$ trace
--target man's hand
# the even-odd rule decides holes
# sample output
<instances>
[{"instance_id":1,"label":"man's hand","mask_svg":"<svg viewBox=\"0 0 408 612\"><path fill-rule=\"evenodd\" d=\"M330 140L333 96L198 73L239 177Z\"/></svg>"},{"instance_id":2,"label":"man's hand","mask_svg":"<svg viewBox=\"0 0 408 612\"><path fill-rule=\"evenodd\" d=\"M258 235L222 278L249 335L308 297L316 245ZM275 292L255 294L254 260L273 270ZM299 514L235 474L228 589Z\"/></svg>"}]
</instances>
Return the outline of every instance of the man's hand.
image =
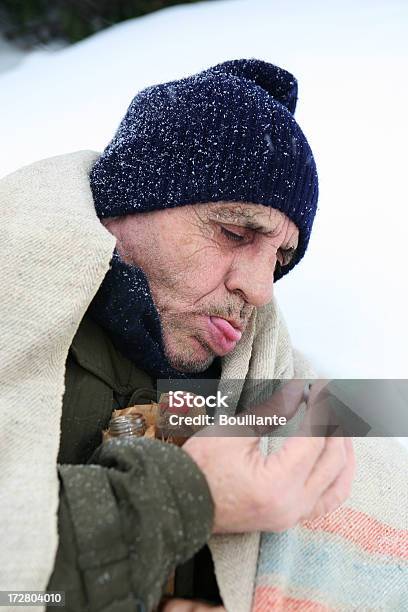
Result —
<instances>
[{"instance_id":1,"label":"man's hand","mask_svg":"<svg viewBox=\"0 0 408 612\"><path fill-rule=\"evenodd\" d=\"M310 519L332 512L349 496L355 468L355 462L351 439L340 436L332 437L313 437L313 401L323 387L317 384L312 387L308 409L298 436L286 439L280 450L267 456L261 455L258 437L211 437L198 435L191 437L182 447L196 462L206 476L215 505L214 533L234 533L256 531L267 531L280 532L294 526L303 520ZM286 386L285 414L294 414L301 400L303 386L296 380ZM274 394L274 412L279 395Z\"/></svg>"}]
</instances>

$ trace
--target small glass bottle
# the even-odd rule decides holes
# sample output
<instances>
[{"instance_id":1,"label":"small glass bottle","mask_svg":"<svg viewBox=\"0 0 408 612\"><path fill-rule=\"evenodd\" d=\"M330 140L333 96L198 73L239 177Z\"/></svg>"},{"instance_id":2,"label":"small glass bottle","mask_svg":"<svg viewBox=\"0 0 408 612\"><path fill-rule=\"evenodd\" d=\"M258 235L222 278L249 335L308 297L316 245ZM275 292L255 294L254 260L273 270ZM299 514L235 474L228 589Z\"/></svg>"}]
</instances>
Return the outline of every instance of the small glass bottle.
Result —
<instances>
[{"instance_id":1,"label":"small glass bottle","mask_svg":"<svg viewBox=\"0 0 408 612\"><path fill-rule=\"evenodd\" d=\"M134 413L128 415L116 416L111 419L109 423L108 436L111 437L125 437L130 436L141 437L145 434L147 427L145 417L140 413Z\"/></svg>"}]
</instances>

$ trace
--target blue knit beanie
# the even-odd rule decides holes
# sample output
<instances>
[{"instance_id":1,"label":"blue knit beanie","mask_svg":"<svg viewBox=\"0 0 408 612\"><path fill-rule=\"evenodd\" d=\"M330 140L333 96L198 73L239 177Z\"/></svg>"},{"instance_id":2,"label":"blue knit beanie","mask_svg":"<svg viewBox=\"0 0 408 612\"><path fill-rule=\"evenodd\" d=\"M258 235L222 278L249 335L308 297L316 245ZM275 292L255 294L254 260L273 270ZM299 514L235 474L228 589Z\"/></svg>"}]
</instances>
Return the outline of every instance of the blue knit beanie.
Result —
<instances>
[{"instance_id":1,"label":"blue knit beanie","mask_svg":"<svg viewBox=\"0 0 408 612\"><path fill-rule=\"evenodd\" d=\"M297 81L289 72L269 63L255 59L242 59L224 62L190 77L146 88L134 97L116 134L91 171L91 184L97 215L102 218L206 202L233 201L267 205L279 210L292 220L299 230L299 243L295 256L289 264L275 270L275 281L288 272L304 256L308 243L318 200L318 181L315 163L309 144L293 116L297 99Z\"/></svg>"}]
</instances>

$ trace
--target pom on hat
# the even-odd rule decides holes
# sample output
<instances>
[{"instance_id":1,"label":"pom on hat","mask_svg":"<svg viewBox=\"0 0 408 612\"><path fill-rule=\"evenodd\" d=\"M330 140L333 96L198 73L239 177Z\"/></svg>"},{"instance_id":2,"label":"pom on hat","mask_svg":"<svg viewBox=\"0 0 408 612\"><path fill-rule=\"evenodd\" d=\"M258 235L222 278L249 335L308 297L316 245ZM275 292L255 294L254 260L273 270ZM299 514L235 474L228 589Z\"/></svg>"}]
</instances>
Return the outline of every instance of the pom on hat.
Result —
<instances>
[{"instance_id":1,"label":"pom on hat","mask_svg":"<svg viewBox=\"0 0 408 612\"><path fill-rule=\"evenodd\" d=\"M208 72L219 73L224 73L241 78L246 78L268 92L274 99L282 104L294 115L296 106L298 89L296 80L294 76L285 70L272 64L259 60L252 59L250 60L231 60L217 65L209 69Z\"/></svg>"}]
</instances>

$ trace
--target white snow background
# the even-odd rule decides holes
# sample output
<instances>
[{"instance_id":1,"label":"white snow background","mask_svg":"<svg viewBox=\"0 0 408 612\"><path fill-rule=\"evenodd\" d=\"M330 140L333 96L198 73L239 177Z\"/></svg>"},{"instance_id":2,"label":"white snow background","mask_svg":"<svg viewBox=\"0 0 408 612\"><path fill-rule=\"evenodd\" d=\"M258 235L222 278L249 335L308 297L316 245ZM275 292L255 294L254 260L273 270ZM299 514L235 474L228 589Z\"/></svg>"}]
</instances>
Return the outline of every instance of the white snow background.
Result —
<instances>
[{"instance_id":1,"label":"white snow background","mask_svg":"<svg viewBox=\"0 0 408 612\"><path fill-rule=\"evenodd\" d=\"M172 7L122 23L69 47L21 54L2 41L0 48L0 125L1 141L0 176L41 158L81 149L101 150L107 145L134 95L145 86L189 75L226 59L254 57L280 65L294 74L299 81L299 98L295 116L308 138L317 161L320 183L319 207L308 251L302 263L276 285L276 295L287 320L294 344L310 358L317 371L332 378L408 378L407 273L407 225L408 221L407 172L408 128L407 43L408 3L403 0L365 0L340 2L317 0L216 0Z\"/></svg>"}]
</instances>

